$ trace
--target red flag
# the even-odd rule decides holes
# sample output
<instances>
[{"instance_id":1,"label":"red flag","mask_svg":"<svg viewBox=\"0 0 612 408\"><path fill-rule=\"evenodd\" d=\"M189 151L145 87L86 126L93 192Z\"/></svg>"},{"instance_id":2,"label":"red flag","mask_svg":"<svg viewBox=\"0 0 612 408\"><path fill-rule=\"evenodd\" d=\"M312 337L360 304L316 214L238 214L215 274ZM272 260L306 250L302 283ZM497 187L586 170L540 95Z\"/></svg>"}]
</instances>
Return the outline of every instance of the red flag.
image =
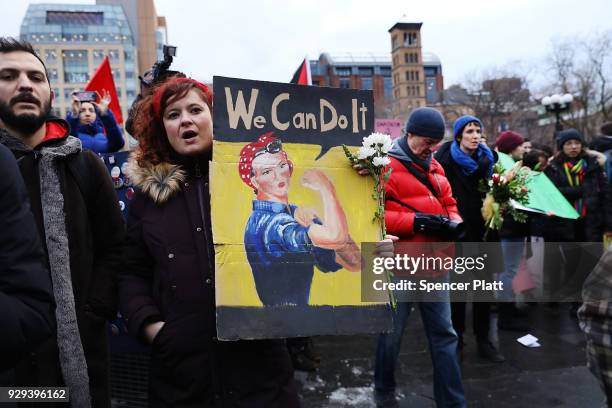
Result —
<instances>
[{"instance_id":1,"label":"red flag","mask_svg":"<svg viewBox=\"0 0 612 408\"><path fill-rule=\"evenodd\" d=\"M291 83L305 85L312 85L312 81L310 73L310 69L308 61L306 57L294 74L290 82Z\"/></svg>"},{"instance_id":2,"label":"red flag","mask_svg":"<svg viewBox=\"0 0 612 408\"><path fill-rule=\"evenodd\" d=\"M107 90L110 94L111 100L109 108L113 113L118 124L122 124L123 120L118 98L112 73L108 56L106 56L99 67L97 69L88 83L85 87L85 91L97 91L102 98Z\"/></svg>"}]
</instances>

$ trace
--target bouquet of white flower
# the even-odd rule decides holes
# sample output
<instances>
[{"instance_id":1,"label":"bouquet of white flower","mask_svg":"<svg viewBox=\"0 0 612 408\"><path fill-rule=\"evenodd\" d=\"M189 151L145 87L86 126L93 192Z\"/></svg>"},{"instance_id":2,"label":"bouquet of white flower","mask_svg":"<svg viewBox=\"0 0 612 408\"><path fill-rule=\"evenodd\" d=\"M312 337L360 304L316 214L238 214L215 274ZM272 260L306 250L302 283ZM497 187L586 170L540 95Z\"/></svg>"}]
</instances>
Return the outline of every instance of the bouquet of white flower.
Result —
<instances>
[{"instance_id":1,"label":"bouquet of white flower","mask_svg":"<svg viewBox=\"0 0 612 408\"><path fill-rule=\"evenodd\" d=\"M384 215L385 199L385 190L384 185L389 179L392 169L389 167L385 172L385 166L390 164L388 153L392 146L392 140L389 135L375 132L364 138L361 146L356 155L350 152L347 146L343 145L344 152L350 162L354 165L358 164L365 167L374 181L374 187L372 196L377 202L377 208L373 218L373 222L379 219L380 225L381 239L384 239L386 235L386 228Z\"/></svg>"},{"instance_id":2,"label":"bouquet of white flower","mask_svg":"<svg viewBox=\"0 0 612 408\"><path fill-rule=\"evenodd\" d=\"M377 201L377 207L372 222L379 221L380 229L380 240L387 238L385 219L385 184L389 179L392 171L391 167L385 168L392 162L387 155L392 146L392 140L390 136L382 133L373 133L363 139L363 142L356 155L350 152L347 146L343 145L344 152L352 165L358 165L367 170L374 181L374 185L372 198ZM392 308L395 310L396 306L396 301L392 291L388 290L389 297ZM385 269L385 274L387 282L391 282L391 272Z\"/></svg>"}]
</instances>

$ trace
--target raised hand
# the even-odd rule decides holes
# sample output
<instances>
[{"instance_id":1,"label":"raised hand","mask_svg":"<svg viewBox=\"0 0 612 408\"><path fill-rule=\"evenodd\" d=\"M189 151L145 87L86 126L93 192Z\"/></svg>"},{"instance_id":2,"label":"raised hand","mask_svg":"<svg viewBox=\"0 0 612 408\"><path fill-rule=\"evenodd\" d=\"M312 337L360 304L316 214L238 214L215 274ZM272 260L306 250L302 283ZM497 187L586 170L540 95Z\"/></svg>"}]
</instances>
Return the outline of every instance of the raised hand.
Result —
<instances>
[{"instance_id":1,"label":"raised hand","mask_svg":"<svg viewBox=\"0 0 612 408\"><path fill-rule=\"evenodd\" d=\"M307 169L304 173L300 180L301 184L305 187L317 191L329 190L333 189L333 185L329 179L324 172L318 169Z\"/></svg>"},{"instance_id":2,"label":"raised hand","mask_svg":"<svg viewBox=\"0 0 612 408\"><path fill-rule=\"evenodd\" d=\"M111 101L110 91L104 91L104 96L100 98L100 102L98 106L101 115L106 115L108 111L109 105Z\"/></svg>"},{"instance_id":3,"label":"raised hand","mask_svg":"<svg viewBox=\"0 0 612 408\"><path fill-rule=\"evenodd\" d=\"M77 95L79 91L78 88L71 93L71 98L72 100L71 105L72 109L72 113L74 117L78 116L80 111L81 103L77 96Z\"/></svg>"}]
</instances>

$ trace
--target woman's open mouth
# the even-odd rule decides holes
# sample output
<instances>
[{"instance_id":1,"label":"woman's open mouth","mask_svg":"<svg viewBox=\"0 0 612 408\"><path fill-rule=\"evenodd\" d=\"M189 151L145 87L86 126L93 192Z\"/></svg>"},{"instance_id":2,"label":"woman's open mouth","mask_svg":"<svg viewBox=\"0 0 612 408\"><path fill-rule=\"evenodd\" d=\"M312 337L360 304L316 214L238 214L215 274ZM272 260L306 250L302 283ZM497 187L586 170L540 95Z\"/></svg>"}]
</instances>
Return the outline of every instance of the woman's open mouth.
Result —
<instances>
[{"instance_id":1,"label":"woman's open mouth","mask_svg":"<svg viewBox=\"0 0 612 408\"><path fill-rule=\"evenodd\" d=\"M198 136L198 133L192 130L187 130L189 131L185 131L181 136L183 140L187 140L192 139Z\"/></svg>"}]
</instances>

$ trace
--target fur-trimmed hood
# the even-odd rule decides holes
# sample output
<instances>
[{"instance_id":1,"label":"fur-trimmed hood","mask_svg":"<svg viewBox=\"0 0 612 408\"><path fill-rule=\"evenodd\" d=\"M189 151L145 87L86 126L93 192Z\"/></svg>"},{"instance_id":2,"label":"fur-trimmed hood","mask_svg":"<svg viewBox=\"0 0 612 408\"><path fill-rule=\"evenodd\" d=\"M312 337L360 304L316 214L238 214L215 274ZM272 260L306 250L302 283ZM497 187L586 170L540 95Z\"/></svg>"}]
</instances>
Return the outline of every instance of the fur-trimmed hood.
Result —
<instances>
[{"instance_id":1,"label":"fur-trimmed hood","mask_svg":"<svg viewBox=\"0 0 612 408\"><path fill-rule=\"evenodd\" d=\"M152 164L148 163L143 167L139 165L134 153L130 155L128 163L128 175L131 179L133 184L146 194L157 204L163 204L176 194L181 191L181 184L186 180L187 174L183 167L179 165L168 163Z\"/></svg>"}]
</instances>

